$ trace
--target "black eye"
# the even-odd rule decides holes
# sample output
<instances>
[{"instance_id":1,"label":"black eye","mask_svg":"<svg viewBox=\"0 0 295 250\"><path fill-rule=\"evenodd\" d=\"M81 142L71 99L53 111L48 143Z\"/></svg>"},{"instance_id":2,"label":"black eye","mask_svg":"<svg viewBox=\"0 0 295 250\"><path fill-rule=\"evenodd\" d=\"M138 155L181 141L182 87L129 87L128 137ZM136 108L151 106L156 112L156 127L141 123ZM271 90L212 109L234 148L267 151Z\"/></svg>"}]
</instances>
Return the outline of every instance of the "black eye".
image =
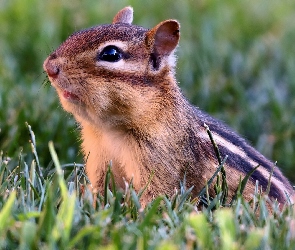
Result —
<instances>
[{"instance_id":1,"label":"black eye","mask_svg":"<svg viewBox=\"0 0 295 250\"><path fill-rule=\"evenodd\" d=\"M99 55L98 58L101 60L111 62L115 62L119 61L122 57L122 54L119 48L115 47L117 46L110 45L110 46L105 47Z\"/></svg>"}]
</instances>

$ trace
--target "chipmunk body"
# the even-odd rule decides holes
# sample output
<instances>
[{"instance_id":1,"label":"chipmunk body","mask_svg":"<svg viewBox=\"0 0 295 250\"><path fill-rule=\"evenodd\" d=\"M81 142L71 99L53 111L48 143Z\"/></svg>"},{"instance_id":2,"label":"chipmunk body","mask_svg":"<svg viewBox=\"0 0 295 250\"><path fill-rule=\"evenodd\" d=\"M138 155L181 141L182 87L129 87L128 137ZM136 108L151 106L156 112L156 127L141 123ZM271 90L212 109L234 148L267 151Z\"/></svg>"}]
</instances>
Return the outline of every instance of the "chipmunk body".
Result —
<instances>
[{"instance_id":1,"label":"chipmunk body","mask_svg":"<svg viewBox=\"0 0 295 250\"><path fill-rule=\"evenodd\" d=\"M105 171L111 160L116 183L124 189L124 178L129 182L132 178L134 187L138 191L146 185L153 172L154 174L143 198L144 203L161 194L172 195L186 173L187 186L194 186L193 195L196 195L217 170L218 162L204 123L209 127L218 146L222 157L228 156L225 165L230 196L237 190L239 180L255 167L261 165L252 175L244 192L245 199L250 200L253 196L256 179L265 192L273 164L253 148L243 139L221 122L213 118L192 105L183 96L174 76L175 57L174 52L179 40L179 23L174 20L166 20L149 30L132 24L133 12L132 7L126 7L115 16L112 24L102 25L74 33L54 52L46 60L43 66L52 84L56 89L63 107L66 111L71 112L81 126L82 147L85 158L87 174L94 189L103 192ZM284 203L287 199L286 194L292 194L292 186L276 167L271 182L270 197ZM215 194L211 184L210 195Z\"/></svg>"}]
</instances>

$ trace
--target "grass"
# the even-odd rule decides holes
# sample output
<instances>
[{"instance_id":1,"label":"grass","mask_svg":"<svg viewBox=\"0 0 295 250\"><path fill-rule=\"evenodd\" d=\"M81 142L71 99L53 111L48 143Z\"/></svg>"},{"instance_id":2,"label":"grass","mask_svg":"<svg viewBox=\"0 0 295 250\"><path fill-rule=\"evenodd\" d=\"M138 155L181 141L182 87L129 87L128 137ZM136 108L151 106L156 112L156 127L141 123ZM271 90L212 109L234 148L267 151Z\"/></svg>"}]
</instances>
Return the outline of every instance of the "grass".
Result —
<instances>
[{"instance_id":1,"label":"grass","mask_svg":"<svg viewBox=\"0 0 295 250\"><path fill-rule=\"evenodd\" d=\"M87 188L87 178L84 174L83 167L74 165L70 166L61 165L52 142L49 142L49 149L54 165L54 171L49 173L42 169L38 171L38 155L34 142L34 135L29 126L28 128L32 137L31 146L35 158L30 162L26 162L20 153L17 167L11 168L11 161L2 154L0 160L0 249L7 249L152 249L282 249L293 249L295 245L295 220L293 206L286 205L283 211L279 209L278 203L269 201L267 197L259 194L258 189L252 191L254 198L251 204L247 202L239 194L233 205L227 208L221 206L197 208L195 199L191 201L190 194L191 189L186 189L185 180L181 183L179 190L172 197L160 196L143 208L140 204L140 195L134 191L131 184L126 184L126 190L118 190L112 183L112 173L110 168L106 176L106 182L111 185L106 185L104 195L93 196ZM267 208L267 204L272 204L271 214Z\"/></svg>"},{"instance_id":2,"label":"grass","mask_svg":"<svg viewBox=\"0 0 295 250\"><path fill-rule=\"evenodd\" d=\"M152 27L161 21L170 18L178 19L181 24L181 41L178 50L177 78L186 96L200 108L225 121L246 138L261 152L276 162L291 181L295 182L294 164L295 160L295 120L294 116L295 70L295 22L294 17L295 1L243 1L233 0L217 1L213 0L199 1L148 1L143 5L141 1L126 0L98 1L92 0L74 1L2 0L0 6L0 152L0 249L63 249L96 248L100 246L111 249L194 249L294 249L294 218L292 206L282 211L278 210L277 204L272 204L274 213L270 214L265 208L268 198L259 196L256 189L255 203L247 204L241 197L237 197L236 203L225 209L197 211L193 200L189 196L189 189L183 183L175 197L160 197L143 209L139 205L139 198L130 185L124 192L109 186L98 200L92 197L85 186L87 179L84 175L76 125L73 119L61 109L55 92L46 81L42 68L43 60L72 32L101 23L109 22L117 11L128 4L134 7L134 23L147 27ZM26 125L26 121L31 125L31 131ZM260 210L254 210L257 204Z\"/></svg>"}]
</instances>

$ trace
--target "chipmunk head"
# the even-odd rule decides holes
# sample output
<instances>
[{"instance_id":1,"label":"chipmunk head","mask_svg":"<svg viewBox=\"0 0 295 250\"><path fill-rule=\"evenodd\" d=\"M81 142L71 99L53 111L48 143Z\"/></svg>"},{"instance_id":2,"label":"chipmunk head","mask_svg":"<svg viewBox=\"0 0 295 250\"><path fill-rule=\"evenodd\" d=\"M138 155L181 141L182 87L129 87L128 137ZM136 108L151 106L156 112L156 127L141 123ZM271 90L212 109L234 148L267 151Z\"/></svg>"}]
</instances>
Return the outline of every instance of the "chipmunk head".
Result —
<instances>
[{"instance_id":1,"label":"chipmunk head","mask_svg":"<svg viewBox=\"0 0 295 250\"><path fill-rule=\"evenodd\" d=\"M131 24L133 19L133 11L132 7L126 7L117 13L111 24L97 26L74 33L55 51L46 59L43 66L48 75L51 82L57 91L64 109L74 114L78 121L93 123L97 126L104 124L111 126L131 127L136 126L136 122L147 121L147 117L153 117L153 121L155 117L161 117L162 107L168 104L163 103L163 95L167 95L174 89L178 89L173 77L174 59L174 52L179 40L179 23L174 20L166 20L149 30ZM152 116L148 116L148 112L155 112Z\"/></svg>"}]
</instances>

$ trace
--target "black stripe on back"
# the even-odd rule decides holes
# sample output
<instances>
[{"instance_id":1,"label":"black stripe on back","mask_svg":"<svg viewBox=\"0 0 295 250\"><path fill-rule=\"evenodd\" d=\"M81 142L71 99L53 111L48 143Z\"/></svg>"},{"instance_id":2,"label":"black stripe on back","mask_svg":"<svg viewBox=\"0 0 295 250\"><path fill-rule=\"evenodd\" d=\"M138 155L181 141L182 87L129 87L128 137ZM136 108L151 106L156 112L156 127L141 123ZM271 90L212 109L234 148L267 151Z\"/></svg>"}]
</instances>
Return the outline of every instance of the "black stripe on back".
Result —
<instances>
[{"instance_id":1,"label":"black stripe on back","mask_svg":"<svg viewBox=\"0 0 295 250\"><path fill-rule=\"evenodd\" d=\"M238 155L231 152L230 150L223 146L219 146L219 149L222 157L225 157L225 155L229 155L228 156L226 163L227 167L236 169L241 172L245 174L249 173L253 168L253 166L246 160L242 157ZM257 179L259 181L259 185L263 187L264 191L267 187L268 183L268 176L267 178L263 176L263 175L259 170L259 168L263 168L263 166L261 166L251 175L250 179L254 184ZM276 185L272 184L270 188L270 192L269 194L270 196L275 198L280 202L284 202L286 199L285 195L282 195L282 190L278 187ZM238 183L238 179L237 179L237 185ZM228 173L230 173L229 170Z\"/></svg>"},{"instance_id":2,"label":"black stripe on back","mask_svg":"<svg viewBox=\"0 0 295 250\"><path fill-rule=\"evenodd\" d=\"M201 114L201 115L205 122L209 127L210 130L223 138L227 141L231 143L241 149L247 156L248 157L255 162L265 169L267 169L270 173L275 165L260 153L246 142L246 140L239 136L226 125L222 122L218 120L199 110L198 110ZM273 176L277 179L283 183L289 182L288 181L281 173L278 168L275 168L274 171ZM232 151L230 155L233 155ZM213 137L214 139L214 134Z\"/></svg>"}]
</instances>

